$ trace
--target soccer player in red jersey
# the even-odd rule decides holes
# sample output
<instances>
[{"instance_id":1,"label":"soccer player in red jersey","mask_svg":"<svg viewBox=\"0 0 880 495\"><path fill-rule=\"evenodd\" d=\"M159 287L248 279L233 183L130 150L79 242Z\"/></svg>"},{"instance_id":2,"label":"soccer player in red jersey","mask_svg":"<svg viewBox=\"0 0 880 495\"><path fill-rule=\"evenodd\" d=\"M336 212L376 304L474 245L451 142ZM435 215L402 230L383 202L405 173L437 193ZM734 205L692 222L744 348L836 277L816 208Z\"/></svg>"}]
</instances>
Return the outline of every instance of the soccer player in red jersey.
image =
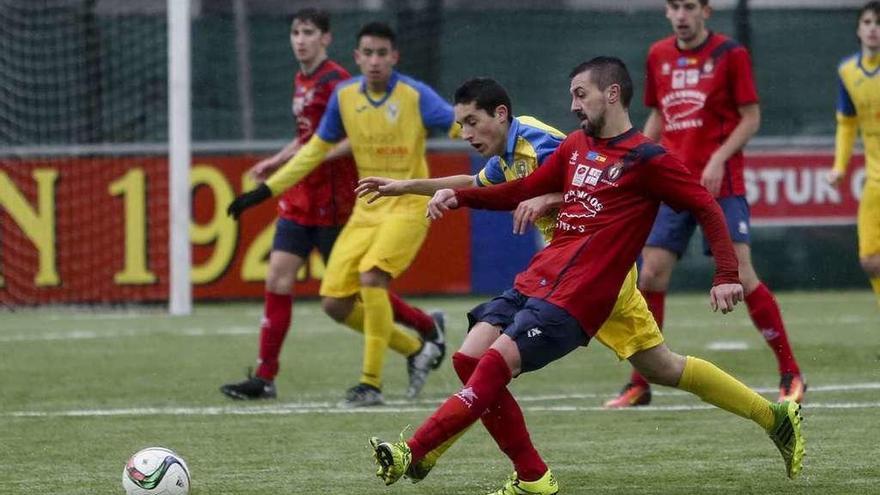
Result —
<instances>
[{"instance_id":1,"label":"soccer player in red jersey","mask_svg":"<svg viewBox=\"0 0 880 495\"><path fill-rule=\"evenodd\" d=\"M317 249L326 261L341 229L351 214L355 200L354 190L358 177L348 141L343 141L328 154L323 164L298 183L284 192L278 204L278 220L266 278L265 306L261 327L258 363L255 374L241 382L222 385L221 392L234 399L262 399L275 398L277 394L274 380L279 370L279 355L291 322L293 295L296 275L313 249ZM307 7L297 12L291 24L290 37L291 47L300 67L295 77L292 108L297 124L296 137L278 153L255 164L249 172L256 180L263 181L295 155L316 130L336 85L350 77L349 71L327 57L327 48L332 41L328 13ZM423 338L436 340L445 350L443 314L438 312L430 315L407 304L396 295L389 293L395 320L419 332Z\"/></svg>"},{"instance_id":2,"label":"soccer player in red jersey","mask_svg":"<svg viewBox=\"0 0 880 495\"><path fill-rule=\"evenodd\" d=\"M669 350L636 285L635 262L650 231L661 201L677 209L691 211L703 228L715 255L716 271L710 294L711 309L727 314L744 297L738 277L736 257L719 204L678 159L632 127L627 109L634 89L624 62L612 57L598 57L576 67L570 75L571 110L580 118L582 130L573 132L539 168L524 179L482 188L437 191L428 206L428 215L435 220L451 209L462 207L513 210L522 200L558 191L564 196L552 242L533 257L527 269L516 277L514 288L491 301L495 314L507 316L500 333L474 327L452 360L464 387L446 400L406 441L384 442L375 437L370 440L379 469L376 474L389 485L414 470L424 473L426 455L480 419L514 465L517 474L494 495L521 494L553 495L558 492L558 483L531 443L519 405L506 387L518 374L537 370L596 338L626 360L653 382L685 390L718 407L753 421L766 431L782 453L789 478L800 473L805 443L800 428L800 405L795 402L772 403L714 365L698 358L681 356Z\"/></svg>"},{"instance_id":3,"label":"soccer player in red jersey","mask_svg":"<svg viewBox=\"0 0 880 495\"><path fill-rule=\"evenodd\" d=\"M760 126L760 111L748 51L734 40L708 30L705 23L711 12L707 0L667 0L666 13L675 34L652 44L646 61L645 105L652 109L645 125L644 134L681 158L685 165L715 197L724 213L737 256L739 277L744 287L746 304L752 321L776 356L781 377L778 400L802 401L806 386L790 345L781 313L773 294L759 279L752 264L750 249L749 207L745 198L742 148ZM660 210L642 253L639 286L658 324L663 327L665 298L673 269L685 251L696 226L694 216L687 212L677 212L665 204ZM634 371L629 382L617 397L605 403L605 407L626 407L649 404L651 399L650 385L638 372ZM711 255L704 235L704 251Z\"/></svg>"}]
</instances>

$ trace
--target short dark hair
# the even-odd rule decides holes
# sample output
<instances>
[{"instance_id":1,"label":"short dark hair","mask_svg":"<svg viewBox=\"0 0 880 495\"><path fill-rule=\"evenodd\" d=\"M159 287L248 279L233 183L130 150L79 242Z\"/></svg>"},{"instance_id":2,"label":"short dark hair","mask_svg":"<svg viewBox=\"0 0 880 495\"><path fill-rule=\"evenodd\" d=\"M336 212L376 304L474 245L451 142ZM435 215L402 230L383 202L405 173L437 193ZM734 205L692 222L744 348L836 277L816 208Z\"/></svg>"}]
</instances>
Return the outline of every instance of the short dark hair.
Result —
<instances>
[{"instance_id":1,"label":"short dark hair","mask_svg":"<svg viewBox=\"0 0 880 495\"><path fill-rule=\"evenodd\" d=\"M613 84L619 84L621 93L621 101L624 107L628 109L633 95L633 84L628 70L624 62L619 58L607 56L599 56L587 61L583 62L575 67L570 73L569 78L571 79L580 74L587 71L591 71L591 79L600 90L604 90Z\"/></svg>"},{"instance_id":2,"label":"short dark hair","mask_svg":"<svg viewBox=\"0 0 880 495\"><path fill-rule=\"evenodd\" d=\"M502 104L508 108L508 122L512 121L513 117L511 100L505 88L496 81L490 78L479 77L470 79L462 83L455 91L453 99L454 104L464 104L475 103L475 108L486 111L490 116L495 116L495 109Z\"/></svg>"},{"instance_id":3,"label":"short dark hair","mask_svg":"<svg viewBox=\"0 0 880 495\"><path fill-rule=\"evenodd\" d=\"M391 44L392 48L396 48L396 36L394 31L387 23L381 22L370 22L361 27L357 35L356 40L358 45L363 36L370 36L388 40Z\"/></svg>"},{"instance_id":4,"label":"short dark hair","mask_svg":"<svg viewBox=\"0 0 880 495\"><path fill-rule=\"evenodd\" d=\"M297 11L294 15L291 22L291 29L292 31L294 21L309 22L315 25L321 32L326 33L330 32L330 19L329 14L325 11L314 8L304 8Z\"/></svg>"},{"instance_id":5,"label":"short dark hair","mask_svg":"<svg viewBox=\"0 0 880 495\"><path fill-rule=\"evenodd\" d=\"M857 19L857 23L860 21L862 16L867 12L871 11L876 15L874 16L880 17L880 1L874 1L872 0L865 4L859 11Z\"/></svg>"},{"instance_id":6,"label":"short dark hair","mask_svg":"<svg viewBox=\"0 0 880 495\"><path fill-rule=\"evenodd\" d=\"M703 7L707 6L709 4L709 0L699 0L700 5ZM667 5L676 1L682 1L680 0L666 0Z\"/></svg>"}]
</instances>

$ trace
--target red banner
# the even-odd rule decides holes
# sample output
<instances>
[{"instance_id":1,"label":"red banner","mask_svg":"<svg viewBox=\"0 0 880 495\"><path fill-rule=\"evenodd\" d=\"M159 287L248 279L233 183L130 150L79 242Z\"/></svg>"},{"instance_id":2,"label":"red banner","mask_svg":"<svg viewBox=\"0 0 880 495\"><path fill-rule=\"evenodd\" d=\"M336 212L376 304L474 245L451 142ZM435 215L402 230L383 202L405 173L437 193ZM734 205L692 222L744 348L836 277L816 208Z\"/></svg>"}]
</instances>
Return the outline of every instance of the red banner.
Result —
<instances>
[{"instance_id":1,"label":"red banner","mask_svg":"<svg viewBox=\"0 0 880 495\"><path fill-rule=\"evenodd\" d=\"M0 303L25 304L95 302L160 301L167 299L169 274L167 160L163 157L105 157L0 161ZM262 296L274 228L276 202L270 201L247 212L240 223L226 216L225 206L239 193L255 186L245 175L257 156L203 156L194 158L191 174L193 193L193 221L189 230L193 248L192 280L196 299L222 299ZM470 221L466 211L455 211L450 220L434 224L414 265L393 285L396 290L406 293L466 293L470 291ZM468 153L435 153L428 159L434 176L471 173ZM297 294L316 295L324 263L314 254L298 279Z\"/></svg>"},{"instance_id":2,"label":"red banner","mask_svg":"<svg viewBox=\"0 0 880 495\"><path fill-rule=\"evenodd\" d=\"M854 224L865 176L863 156L854 157L848 173L838 187L828 184L825 177L833 162L833 153L819 153L773 152L773 153L747 153L745 175L748 201L751 206L751 216L753 225L813 225Z\"/></svg>"}]
</instances>

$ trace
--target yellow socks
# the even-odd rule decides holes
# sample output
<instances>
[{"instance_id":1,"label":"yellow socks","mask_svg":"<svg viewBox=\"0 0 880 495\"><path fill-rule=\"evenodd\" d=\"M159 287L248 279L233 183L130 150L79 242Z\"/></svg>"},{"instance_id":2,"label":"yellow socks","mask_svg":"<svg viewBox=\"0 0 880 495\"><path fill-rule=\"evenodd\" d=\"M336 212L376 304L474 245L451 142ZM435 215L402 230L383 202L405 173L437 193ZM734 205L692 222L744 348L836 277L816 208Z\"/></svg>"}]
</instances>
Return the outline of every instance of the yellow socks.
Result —
<instances>
[{"instance_id":1,"label":"yellow socks","mask_svg":"<svg viewBox=\"0 0 880 495\"><path fill-rule=\"evenodd\" d=\"M421 341L410 333L395 325L388 343L388 347L400 354L408 357L419 351L421 345ZM343 323L354 331L364 334L364 306L362 302L358 300L354 304L353 309Z\"/></svg>"},{"instance_id":2,"label":"yellow socks","mask_svg":"<svg viewBox=\"0 0 880 495\"><path fill-rule=\"evenodd\" d=\"M766 430L770 429L774 422L774 415L770 407L770 402L713 364L698 358L687 356L686 364L677 388L693 393L708 403L758 423Z\"/></svg>"},{"instance_id":3,"label":"yellow socks","mask_svg":"<svg viewBox=\"0 0 880 495\"><path fill-rule=\"evenodd\" d=\"M880 306L880 277L870 278L870 282L874 292L877 299L878 306Z\"/></svg>"},{"instance_id":4,"label":"yellow socks","mask_svg":"<svg viewBox=\"0 0 880 495\"><path fill-rule=\"evenodd\" d=\"M379 287L361 287L360 291L363 303L364 325L364 346L362 374L360 382L381 388L381 377L385 355L394 328L393 313L386 289Z\"/></svg>"}]
</instances>

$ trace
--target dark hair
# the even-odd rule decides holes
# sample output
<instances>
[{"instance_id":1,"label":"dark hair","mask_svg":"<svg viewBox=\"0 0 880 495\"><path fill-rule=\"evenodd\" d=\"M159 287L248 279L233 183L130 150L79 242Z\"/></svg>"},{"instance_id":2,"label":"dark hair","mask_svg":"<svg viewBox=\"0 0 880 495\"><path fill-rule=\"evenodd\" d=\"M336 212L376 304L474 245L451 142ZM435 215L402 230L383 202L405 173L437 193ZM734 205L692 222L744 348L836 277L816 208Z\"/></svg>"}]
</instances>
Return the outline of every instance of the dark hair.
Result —
<instances>
[{"instance_id":1,"label":"dark hair","mask_svg":"<svg viewBox=\"0 0 880 495\"><path fill-rule=\"evenodd\" d=\"M857 23L860 21L862 16L867 12L871 11L876 15L874 16L880 17L880 1L870 1L864 5L859 11L857 19Z\"/></svg>"},{"instance_id":2,"label":"dark hair","mask_svg":"<svg viewBox=\"0 0 880 495\"><path fill-rule=\"evenodd\" d=\"M387 24L383 22L370 22L361 27L356 38L357 43L358 45L362 37L366 36L370 36L388 40L391 44L392 48L396 48L396 36L392 28Z\"/></svg>"},{"instance_id":3,"label":"dark hair","mask_svg":"<svg viewBox=\"0 0 880 495\"><path fill-rule=\"evenodd\" d=\"M699 0L699 2L702 7L706 7L709 3L709 0ZM666 0L666 4L670 4L676 1L682 1L680 0Z\"/></svg>"},{"instance_id":4,"label":"dark hair","mask_svg":"<svg viewBox=\"0 0 880 495\"><path fill-rule=\"evenodd\" d=\"M321 32L326 33L330 32L330 19L329 14L325 11L313 8L304 8L299 10L295 13L291 22L291 29L292 31L294 21L309 22L315 25Z\"/></svg>"},{"instance_id":5,"label":"dark hair","mask_svg":"<svg viewBox=\"0 0 880 495\"><path fill-rule=\"evenodd\" d=\"M569 76L570 79L589 70L591 74L590 78L600 90L604 90L613 84L619 85L621 93L621 101L625 109L628 108L633 95L633 84L627 68L623 61L616 57L600 56L581 63L572 70Z\"/></svg>"},{"instance_id":6,"label":"dark hair","mask_svg":"<svg viewBox=\"0 0 880 495\"><path fill-rule=\"evenodd\" d=\"M479 77L467 80L460 85L455 91L453 99L453 104L468 104L474 102L476 108L486 111L490 116L495 116L495 110L498 106L503 105L507 107L508 111L507 121L511 122L513 117L511 100L506 90L496 81L490 78Z\"/></svg>"}]
</instances>

